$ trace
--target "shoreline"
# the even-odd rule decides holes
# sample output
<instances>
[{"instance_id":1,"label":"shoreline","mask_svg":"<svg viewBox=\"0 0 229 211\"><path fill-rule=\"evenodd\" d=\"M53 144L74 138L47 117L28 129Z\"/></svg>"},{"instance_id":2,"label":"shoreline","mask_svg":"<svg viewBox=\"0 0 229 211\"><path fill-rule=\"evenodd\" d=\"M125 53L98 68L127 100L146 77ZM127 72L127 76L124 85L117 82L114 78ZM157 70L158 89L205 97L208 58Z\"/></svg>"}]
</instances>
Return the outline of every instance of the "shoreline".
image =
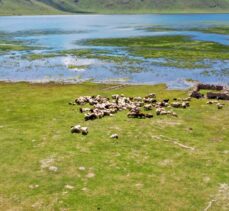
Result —
<instances>
[{"instance_id":1,"label":"shoreline","mask_svg":"<svg viewBox=\"0 0 229 211\"><path fill-rule=\"evenodd\" d=\"M219 12L221 11L212 12L206 11L182 12L169 12L167 11L163 12L159 11L161 12L148 12L144 13L138 12L122 13L92 13L88 12L82 13L78 13L54 14L15 14L17 15L13 14L4 15L0 14L0 17L22 17L29 16L27 17L42 16L78 16L82 15L80 16L86 15L84 16L91 15L204 15L225 14L229 14L229 11L225 11Z\"/></svg>"},{"instance_id":2,"label":"shoreline","mask_svg":"<svg viewBox=\"0 0 229 211\"><path fill-rule=\"evenodd\" d=\"M132 84L134 83L118 83L100 82L86 81L78 82L78 83L50 81L48 82L39 82L19 81L1 81L0 79L0 85L4 84L9 85L17 85L24 84L41 87L44 86L49 86L60 87L71 86L90 85L107 86L110 88L116 88L133 87L148 87L163 86L165 90L176 91L188 91L192 89L198 82L189 83L193 85L185 88L171 88L165 83L146 84L138 83ZM216 85L220 85L224 86L226 85L220 84L214 84Z\"/></svg>"},{"instance_id":3,"label":"shoreline","mask_svg":"<svg viewBox=\"0 0 229 211\"><path fill-rule=\"evenodd\" d=\"M188 82L186 83L191 85L186 87L180 88L170 88L166 82L162 83L153 83L155 84L149 83L130 83L120 82L120 83L113 81L114 82L104 81L98 82L90 80L81 81L77 82L56 81L43 81L45 82L39 81L20 81L4 80L0 80L0 84L26 84L42 86L43 85L51 85L60 86L77 85L88 84L114 86L118 86L123 87L127 86L131 87L140 86L151 86L149 87L158 86L165 86L166 88L166 90L173 90L186 91L193 88L197 83L202 83L198 81ZM227 86L222 84L216 83L212 83L216 85L220 85Z\"/></svg>"}]
</instances>

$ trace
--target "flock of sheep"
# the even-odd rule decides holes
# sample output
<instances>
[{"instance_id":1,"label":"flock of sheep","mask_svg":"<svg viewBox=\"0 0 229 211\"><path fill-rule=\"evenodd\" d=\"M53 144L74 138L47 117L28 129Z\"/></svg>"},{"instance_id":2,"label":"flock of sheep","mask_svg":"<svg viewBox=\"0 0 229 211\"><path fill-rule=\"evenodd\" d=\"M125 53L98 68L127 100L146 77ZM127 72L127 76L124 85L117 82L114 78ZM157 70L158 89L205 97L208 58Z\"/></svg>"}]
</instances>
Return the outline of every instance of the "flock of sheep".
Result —
<instances>
[{"instance_id":1,"label":"flock of sheep","mask_svg":"<svg viewBox=\"0 0 229 211\"><path fill-rule=\"evenodd\" d=\"M229 100L229 91L224 89L224 87L215 85L207 84L198 84L193 90L189 97L185 98L174 98L172 103L169 99L164 99L159 102L156 98L156 94L151 93L144 97L128 97L123 94L118 94L112 95L111 99L109 98L98 95L96 96L82 96L76 99L74 103L68 103L72 105L77 105L81 106L79 111L84 114L85 121L94 120L103 118L107 116L112 116L118 112L125 110L129 111L127 115L128 118L141 118L139 119L148 118L153 118L153 114L147 112L154 110L156 110L156 115L170 115L176 117L178 116L171 108L182 108L184 109L190 106L190 102L193 97L199 99L205 97L204 95L200 93L200 89L219 91L217 92L208 92L206 98L211 99L216 99L207 102L207 104L216 104L218 109L222 109L224 105L217 100ZM88 127L81 127L80 125L76 125L71 127L71 133L80 133L83 135L88 135ZM112 134L110 138L116 139L118 138L118 134ZM89 107L85 107L85 105L89 105ZM141 111L144 110L144 112Z\"/></svg>"},{"instance_id":2,"label":"flock of sheep","mask_svg":"<svg viewBox=\"0 0 229 211\"><path fill-rule=\"evenodd\" d=\"M82 114L83 112L85 121L94 120L103 118L107 116L112 116L116 113L125 110L129 111L127 115L128 118L153 118L153 114L147 112L153 110L154 107L156 111L156 115L170 115L176 117L178 116L171 108L182 108L184 109L190 106L191 97L186 98L182 99L178 99L174 98L172 103L169 99L164 99L161 101L156 100L156 94L151 93L144 97L128 97L123 94L119 95L119 94L112 95L111 99L106 97L103 97L99 95L95 96L82 96L76 99L74 103L69 103L72 105L77 105L81 106L79 110ZM88 127L81 127L80 125L76 125L71 127L71 133L81 133L84 135L88 134ZM113 134L110 138L118 138L118 134ZM85 105L89 105L91 107L85 107ZM144 112L141 111L144 110Z\"/></svg>"}]
</instances>

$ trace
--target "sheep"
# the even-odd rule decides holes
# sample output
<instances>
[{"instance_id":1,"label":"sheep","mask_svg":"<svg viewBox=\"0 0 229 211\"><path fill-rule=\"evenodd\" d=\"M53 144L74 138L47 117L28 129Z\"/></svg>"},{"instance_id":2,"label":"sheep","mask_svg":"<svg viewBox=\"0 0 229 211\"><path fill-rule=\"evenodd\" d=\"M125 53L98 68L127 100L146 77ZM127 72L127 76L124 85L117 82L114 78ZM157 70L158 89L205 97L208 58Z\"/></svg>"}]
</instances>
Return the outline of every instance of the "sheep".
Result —
<instances>
[{"instance_id":1,"label":"sheep","mask_svg":"<svg viewBox=\"0 0 229 211\"><path fill-rule=\"evenodd\" d=\"M82 135L87 135L88 133L88 128L86 127L82 127L81 129Z\"/></svg>"},{"instance_id":2,"label":"sheep","mask_svg":"<svg viewBox=\"0 0 229 211\"><path fill-rule=\"evenodd\" d=\"M145 118L145 114L138 112L131 112L127 114L128 118Z\"/></svg>"},{"instance_id":3,"label":"sheep","mask_svg":"<svg viewBox=\"0 0 229 211\"><path fill-rule=\"evenodd\" d=\"M119 138L118 134L113 134L109 137L112 139L118 139Z\"/></svg>"},{"instance_id":4,"label":"sheep","mask_svg":"<svg viewBox=\"0 0 229 211\"><path fill-rule=\"evenodd\" d=\"M167 115L168 113L168 112L164 110L160 112L160 115Z\"/></svg>"},{"instance_id":5,"label":"sheep","mask_svg":"<svg viewBox=\"0 0 229 211\"><path fill-rule=\"evenodd\" d=\"M153 118L153 115L151 114L145 114L145 118Z\"/></svg>"},{"instance_id":6,"label":"sheep","mask_svg":"<svg viewBox=\"0 0 229 211\"><path fill-rule=\"evenodd\" d=\"M174 102L170 105L175 108L179 108L183 105L179 102Z\"/></svg>"},{"instance_id":7,"label":"sheep","mask_svg":"<svg viewBox=\"0 0 229 211\"><path fill-rule=\"evenodd\" d=\"M175 112L172 112L171 115L175 117L179 117L178 116Z\"/></svg>"},{"instance_id":8,"label":"sheep","mask_svg":"<svg viewBox=\"0 0 229 211\"><path fill-rule=\"evenodd\" d=\"M205 104L209 104L210 105L214 103L211 101L207 101L208 102Z\"/></svg>"},{"instance_id":9,"label":"sheep","mask_svg":"<svg viewBox=\"0 0 229 211\"><path fill-rule=\"evenodd\" d=\"M183 101L191 101L191 97L186 97L188 98L184 98Z\"/></svg>"},{"instance_id":10,"label":"sheep","mask_svg":"<svg viewBox=\"0 0 229 211\"><path fill-rule=\"evenodd\" d=\"M152 98L144 98L144 103L156 103L158 101L156 99Z\"/></svg>"},{"instance_id":11,"label":"sheep","mask_svg":"<svg viewBox=\"0 0 229 211\"><path fill-rule=\"evenodd\" d=\"M145 106L144 104L144 109L148 111L151 110L152 110L152 105L150 104L146 104Z\"/></svg>"},{"instance_id":12,"label":"sheep","mask_svg":"<svg viewBox=\"0 0 229 211\"><path fill-rule=\"evenodd\" d=\"M156 94L155 93L151 93L146 97L152 98L156 98Z\"/></svg>"},{"instance_id":13,"label":"sheep","mask_svg":"<svg viewBox=\"0 0 229 211\"><path fill-rule=\"evenodd\" d=\"M163 111L165 110L161 108L157 108L156 111L156 115L160 115L162 111Z\"/></svg>"},{"instance_id":14,"label":"sheep","mask_svg":"<svg viewBox=\"0 0 229 211\"><path fill-rule=\"evenodd\" d=\"M75 102L76 104L80 105L84 105L86 102L84 97L80 97L76 99Z\"/></svg>"},{"instance_id":15,"label":"sheep","mask_svg":"<svg viewBox=\"0 0 229 211\"><path fill-rule=\"evenodd\" d=\"M168 103L169 101L169 99L163 99L164 104L165 103Z\"/></svg>"},{"instance_id":16,"label":"sheep","mask_svg":"<svg viewBox=\"0 0 229 211\"><path fill-rule=\"evenodd\" d=\"M79 125L75 125L77 126L72 126L71 129L71 133L80 133L81 131L81 126Z\"/></svg>"},{"instance_id":17,"label":"sheep","mask_svg":"<svg viewBox=\"0 0 229 211\"><path fill-rule=\"evenodd\" d=\"M91 109L89 108L81 108L79 109L81 114L82 113L83 113L91 111Z\"/></svg>"},{"instance_id":18,"label":"sheep","mask_svg":"<svg viewBox=\"0 0 229 211\"><path fill-rule=\"evenodd\" d=\"M86 120L84 121L93 120L97 119L97 117L94 113L88 113L90 114L86 114L84 118Z\"/></svg>"},{"instance_id":19,"label":"sheep","mask_svg":"<svg viewBox=\"0 0 229 211\"><path fill-rule=\"evenodd\" d=\"M118 99L119 97L119 95L117 94L113 95L112 94L112 99Z\"/></svg>"},{"instance_id":20,"label":"sheep","mask_svg":"<svg viewBox=\"0 0 229 211\"><path fill-rule=\"evenodd\" d=\"M142 101L142 97L134 97L133 101L134 100L135 101L139 101L137 102Z\"/></svg>"},{"instance_id":21,"label":"sheep","mask_svg":"<svg viewBox=\"0 0 229 211\"><path fill-rule=\"evenodd\" d=\"M223 108L223 104L218 103L217 106L218 109L222 109Z\"/></svg>"},{"instance_id":22,"label":"sheep","mask_svg":"<svg viewBox=\"0 0 229 211\"><path fill-rule=\"evenodd\" d=\"M181 107L185 109L187 106L188 105L184 102L182 102Z\"/></svg>"}]
</instances>

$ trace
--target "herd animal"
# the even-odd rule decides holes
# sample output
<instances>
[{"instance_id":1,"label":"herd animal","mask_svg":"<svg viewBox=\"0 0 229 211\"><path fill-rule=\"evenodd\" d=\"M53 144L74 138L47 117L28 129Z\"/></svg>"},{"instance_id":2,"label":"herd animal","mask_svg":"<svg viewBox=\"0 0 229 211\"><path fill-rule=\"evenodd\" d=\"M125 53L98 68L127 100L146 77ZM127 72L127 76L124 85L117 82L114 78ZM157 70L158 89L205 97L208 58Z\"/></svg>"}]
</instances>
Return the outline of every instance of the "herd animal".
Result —
<instances>
[{"instance_id":1,"label":"herd animal","mask_svg":"<svg viewBox=\"0 0 229 211\"><path fill-rule=\"evenodd\" d=\"M79 110L84 116L84 121L90 121L106 117L110 117L119 112L124 111L129 111L126 116L129 118L134 118L141 119L152 118L155 116L151 113L147 113L153 111L154 109L157 116L161 115L162 116L166 115L176 117L178 117L177 113L172 110L175 109L185 109L191 106L190 105L191 97L185 98L174 98L170 103L170 99L167 98L162 100L158 100L155 93L151 93L144 97L136 96L138 97L129 97L122 94L114 94L110 98L99 95L91 96L81 96L75 99L75 103L68 103L71 105L76 105L80 106ZM86 135L88 134L88 127L81 127L80 125L76 125L71 127L71 132ZM208 101L207 104L216 104L218 109L222 109L224 105L215 100L216 101ZM113 139L118 139L118 134L114 134L110 137Z\"/></svg>"},{"instance_id":2,"label":"herd animal","mask_svg":"<svg viewBox=\"0 0 229 211\"><path fill-rule=\"evenodd\" d=\"M87 135L88 133L88 127L82 127L79 125L75 125L77 126L72 126L71 129L71 133L82 133L82 135Z\"/></svg>"},{"instance_id":3,"label":"herd animal","mask_svg":"<svg viewBox=\"0 0 229 211\"><path fill-rule=\"evenodd\" d=\"M107 116L112 116L118 112L125 110L129 111L127 115L128 118L136 118L143 119L148 118L152 118L155 116L151 113L147 113L147 111L151 111L155 109L157 115L169 115L177 117L177 114L170 109L175 108L186 108L190 106L191 98L179 99L174 99L174 101L170 103L170 99L167 98L160 101L156 99L156 93L151 93L144 97L136 96L138 97L129 97L122 94L115 94L110 97L112 98L104 97L99 95L93 96L81 96L76 99L74 104L80 105L80 113L83 113L85 121L94 120L103 118ZM88 105L91 107L84 107ZM167 108L171 110L167 110ZM141 111L144 110L145 112Z\"/></svg>"}]
</instances>

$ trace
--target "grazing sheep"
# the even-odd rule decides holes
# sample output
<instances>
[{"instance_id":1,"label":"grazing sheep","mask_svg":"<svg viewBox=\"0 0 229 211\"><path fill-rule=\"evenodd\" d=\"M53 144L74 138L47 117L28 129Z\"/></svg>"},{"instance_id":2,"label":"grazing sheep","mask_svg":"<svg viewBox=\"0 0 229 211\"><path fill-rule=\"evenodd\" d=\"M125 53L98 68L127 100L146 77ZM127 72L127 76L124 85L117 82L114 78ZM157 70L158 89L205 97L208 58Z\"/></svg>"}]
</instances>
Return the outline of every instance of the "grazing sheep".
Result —
<instances>
[{"instance_id":1,"label":"grazing sheep","mask_svg":"<svg viewBox=\"0 0 229 211\"><path fill-rule=\"evenodd\" d=\"M156 98L156 94L155 93L151 93L146 97L152 98Z\"/></svg>"},{"instance_id":2,"label":"grazing sheep","mask_svg":"<svg viewBox=\"0 0 229 211\"><path fill-rule=\"evenodd\" d=\"M71 133L80 133L81 131L81 126L79 125L75 125L77 126L72 126L71 129Z\"/></svg>"},{"instance_id":3,"label":"grazing sheep","mask_svg":"<svg viewBox=\"0 0 229 211\"><path fill-rule=\"evenodd\" d=\"M88 133L88 128L86 127L82 127L81 129L82 135L87 135Z\"/></svg>"},{"instance_id":4,"label":"grazing sheep","mask_svg":"<svg viewBox=\"0 0 229 211\"><path fill-rule=\"evenodd\" d=\"M211 101L207 101L208 102L205 104L209 104L210 105L214 103Z\"/></svg>"},{"instance_id":5,"label":"grazing sheep","mask_svg":"<svg viewBox=\"0 0 229 211\"><path fill-rule=\"evenodd\" d=\"M145 118L153 118L153 115L151 114L145 114Z\"/></svg>"},{"instance_id":6,"label":"grazing sheep","mask_svg":"<svg viewBox=\"0 0 229 211\"><path fill-rule=\"evenodd\" d=\"M179 108L183 105L179 102L174 102L170 105L175 108Z\"/></svg>"},{"instance_id":7,"label":"grazing sheep","mask_svg":"<svg viewBox=\"0 0 229 211\"><path fill-rule=\"evenodd\" d=\"M222 109L223 108L223 104L218 103L217 106L218 109Z\"/></svg>"},{"instance_id":8,"label":"grazing sheep","mask_svg":"<svg viewBox=\"0 0 229 211\"><path fill-rule=\"evenodd\" d=\"M152 110L152 105L150 104L146 104L145 106L144 104L144 109L147 111Z\"/></svg>"},{"instance_id":9,"label":"grazing sheep","mask_svg":"<svg viewBox=\"0 0 229 211\"><path fill-rule=\"evenodd\" d=\"M97 117L94 113L88 113L90 114L86 114L84 118L86 120L84 121L93 120L97 119Z\"/></svg>"},{"instance_id":10,"label":"grazing sheep","mask_svg":"<svg viewBox=\"0 0 229 211\"><path fill-rule=\"evenodd\" d=\"M156 115L160 115L161 113L164 109L160 108L157 108L156 111Z\"/></svg>"},{"instance_id":11,"label":"grazing sheep","mask_svg":"<svg viewBox=\"0 0 229 211\"><path fill-rule=\"evenodd\" d=\"M185 109L187 106L186 102L182 102L181 107Z\"/></svg>"},{"instance_id":12,"label":"grazing sheep","mask_svg":"<svg viewBox=\"0 0 229 211\"><path fill-rule=\"evenodd\" d=\"M138 112L131 112L127 114L128 118L142 118L140 119L145 118L145 114Z\"/></svg>"},{"instance_id":13,"label":"grazing sheep","mask_svg":"<svg viewBox=\"0 0 229 211\"><path fill-rule=\"evenodd\" d=\"M80 113L83 113L91 111L91 109L89 108L80 108Z\"/></svg>"},{"instance_id":14,"label":"grazing sheep","mask_svg":"<svg viewBox=\"0 0 229 211\"><path fill-rule=\"evenodd\" d=\"M113 134L109 137L112 139L118 139L119 138L118 134Z\"/></svg>"},{"instance_id":15,"label":"grazing sheep","mask_svg":"<svg viewBox=\"0 0 229 211\"><path fill-rule=\"evenodd\" d=\"M144 103L156 103L158 101L156 99L152 98L144 98Z\"/></svg>"},{"instance_id":16,"label":"grazing sheep","mask_svg":"<svg viewBox=\"0 0 229 211\"><path fill-rule=\"evenodd\" d=\"M168 112L164 110L160 112L160 115L167 115L168 113Z\"/></svg>"},{"instance_id":17,"label":"grazing sheep","mask_svg":"<svg viewBox=\"0 0 229 211\"><path fill-rule=\"evenodd\" d=\"M169 101L169 99L163 99L163 102L168 103Z\"/></svg>"},{"instance_id":18,"label":"grazing sheep","mask_svg":"<svg viewBox=\"0 0 229 211\"><path fill-rule=\"evenodd\" d=\"M140 102L139 101L141 102L142 101L142 97L134 97L134 99L132 100Z\"/></svg>"},{"instance_id":19,"label":"grazing sheep","mask_svg":"<svg viewBox=\"0 0 229 211\"><path fill-rule=\"evenodd\" d=\"M183 101L191 101L191 97L187 97L189 98L184 98Z\"/></svg>"},{"instance_id":20,"label":"grazing sheep","mask_svg":"<svg viewBox=\"0 0 229 211\"><path fill-rule=\"evenodd\" d=\"M178 116L175 112L172 112L171 115L175 117L179 117Z\"/></svg>"}]
</instances>

